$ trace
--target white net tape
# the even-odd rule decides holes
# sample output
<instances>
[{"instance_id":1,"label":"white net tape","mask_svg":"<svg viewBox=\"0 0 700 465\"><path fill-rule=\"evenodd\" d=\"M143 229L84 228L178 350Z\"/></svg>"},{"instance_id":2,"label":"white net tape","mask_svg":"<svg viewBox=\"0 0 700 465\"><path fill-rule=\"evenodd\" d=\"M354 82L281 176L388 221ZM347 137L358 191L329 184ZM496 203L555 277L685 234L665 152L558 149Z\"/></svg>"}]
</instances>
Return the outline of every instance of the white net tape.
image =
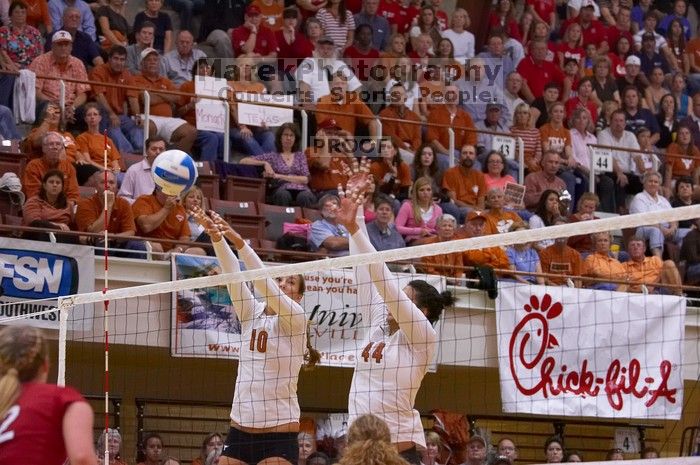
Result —
<instances>
[{"instance_id":1,"label":"white net tape","mask_svg":"<svg viewBox=\"0 0 700 465\"><path fill-rule=\"evenodd\" d=\"M323 271L376 263L402 261L429 256L500 246L580 235L692 219L700 217L700 204L668 210L642 213L528 230L523 230L510 233L498 234L384 251L291 264L252 270L237 273L217 275L110 290L105 293L101 291L64 297L59 300L59 308L69 308L73 306L117 299L130 298L145 295L181 291L190 289L223 285L233 283L254 281L260 279L295 275L313 271Z\"/></svg>"}]
</instances>

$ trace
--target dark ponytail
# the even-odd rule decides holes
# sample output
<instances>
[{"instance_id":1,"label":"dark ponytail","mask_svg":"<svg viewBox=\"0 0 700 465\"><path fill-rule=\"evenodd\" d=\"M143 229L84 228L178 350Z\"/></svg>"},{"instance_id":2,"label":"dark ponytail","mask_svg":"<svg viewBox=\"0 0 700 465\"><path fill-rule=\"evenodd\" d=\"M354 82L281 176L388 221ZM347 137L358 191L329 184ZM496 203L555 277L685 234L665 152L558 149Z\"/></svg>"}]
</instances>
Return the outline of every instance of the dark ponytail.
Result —
<instances>
[{"instance_id":1,"label":"dark ponytail","mask_svg":"<svg viewBox=\"0 0 700 465\"><path fill-rule=\"evenodd\" d=\"M426 316L432 325L437 322L443 310L447 307L451 306L456 302L452 292L448 291L439 292L434 286L423 280L411 280L408 285L415 291L415 298L414 302L417 307L422 310L427 309Z\"/></svg>"}]
</instances>

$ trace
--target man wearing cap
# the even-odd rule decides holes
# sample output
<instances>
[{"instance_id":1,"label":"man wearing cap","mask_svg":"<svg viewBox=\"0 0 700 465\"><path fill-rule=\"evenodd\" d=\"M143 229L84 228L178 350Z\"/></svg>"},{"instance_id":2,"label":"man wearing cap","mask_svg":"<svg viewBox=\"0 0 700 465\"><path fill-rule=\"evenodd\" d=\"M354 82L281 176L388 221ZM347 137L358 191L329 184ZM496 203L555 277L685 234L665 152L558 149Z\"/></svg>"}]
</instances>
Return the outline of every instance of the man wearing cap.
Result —
<instances>
[{"instance_id":1,"label":"man wearing cap","mask_svg":"<svg viewBox=\"0 0 700 465\"><path fill-rule=\"evenodd\" d=\"M635 55L629 55L625 61L625 74L616 79L616 83L617 87L620 92L625 88L631 85L636 87L642 95L643 95L648 85L648 80L641 72L641 59Z\"/></svg>"},{"instance_id":2,"label":"man wearing cap","mask_svg":"<svg viewBox=\"0 0 700 465\"><path fill-rule=\"evenodd\" d=\"M537 98L542 96L546 84L550 82L555 82L563 86L564 75L560 68L556 65L545 60L548 49L548 43L544 40L531 41L530 48L530 55L526 56L518 65L517 70L526 82L523 84L522 93L526 100L531 103Z\"/></svg>"},{"instance_id":3,"label":"man wearing cap","mask_svg":"<svg viewBox=\"0 0 700 465\"><path fill-rule=\"evenodd\" d=\"M67 7L63 12L62 18L63 22L62 29L70 33L73 39L73 43L71 55L79 59L85 64L89 64L93 66L98 66L104 62L100 54L100 50L97 44L91 36L80 29L82 15L79 9L75 7ZM45 42L45 52L50 51L52 46L50 35Z\"/></svg>"},{"instance_id":4,"label":"man wearing cap","mask_svg":"<svg viewBox=\"0 0 700 465\"><path fill-rule=\"evenodd\" d=\"M234 29L231 34L231 40L233 49L235 56L247 56L260 58L262 61L271 62L277 55L278 50L276 38L272 30L260 23L262 18L260 9L256 4L251 4L246 8L245 15L245 23L241 26Z\"/></svg>"},{"instance_id":5,"label":"man wearing cap","mask_svg":"<svg viewBox=\"0 0 700 465\"><path fill-rule=\"evenodd\" d=\"M135 32L136 42L126 47L127 51L127 57L126 64L129 71L132 75L136 75L140 73L141 69L141 54L146 48L151 48L154 40L155 28L155 24L150 21L144 21ZM167 76L167 70L164 62L161 58L159 66L159 74L162 76Z\"/></svg>"},{"instance_id":6,"label":"man wearing cap","mask_svg":"<svg viewBox=\"0 0 700 465\"><path fill-rule=\"evenodd\" d=\"M463 262L465 267L483 266L487 266L497 269L509 269L509 260L503 248L495 246L493 247L484 247L463 252ZM488 220L484 211L478 210L472 210L467 214L465 225L465 229L466 237L472 238L477 237L481 237L489 234ZM469 457L472 456L471 440L467 449L468 459L466 463L483 463L476 461L469 461ZM473 450L473 460L482 460L480 450ZM467 277L471 276L473 272L467 272ZM486 454L485 444L483 454Z\"/></svg>"},{"instance_id":7,"label":"man wearing cap","mask_svg":"<svg viewBox=\"0 0 700 465\"><path fill-rule=\"evenodd\" d=\"M296 70L296 80L298 84L298 104L313 110L317 101L322 97L331 94L330 87L333 75L341 72L346 78L348 91L353 92L359 89L362 85L348 65L342 61L336 58L336 49L334 40L326 35L317 40L313 57L303 60Z\"/></svg>"},{"instance_id":8,"label":"man wearing cap","mask_svg":"<svg viewBox=\"0 0 700 465\"><path fill-rule=\"evenodd\" d=\"M463 465L485 465L487 458L488 448L485 439L479 435L471 435L467 444L466 459Z\"/></svg>"},{"instance_id":9,"label":"man wearing cap","mask_svg":"<svg viewBox=\"0 0 700 465\"><path fill-rule=\"evenodd\" d=\"M69 201L76 202L80 196L77 179L76 170L65 154L64 140L63 136L55 132L49 132L42 138L42 157L31 160L25 167L22 177L22 188L27 198L38 195L42 183L42 179L46 172L52 169L57 169L64 173L64 191Z\"/></svg>"},{"instance_id":10,"label":"man wearing cap","mask_svg":"<svg viewBox=\"0 0 700 465\"><path fill-rule=\"evenodd\" d=\"M609 46L606 27L600 21L595 18L595 7L592 1L584 1L581 6L578 16L572 17L568 20L564 22L561 28L561 33L564 34L566 30L571 24L576 23L580 24L582 31L583 44L596 44L598 55L603 56L607 54L609 50Z\"/></svg>"},{"instance_id":11,"label":"man wearing cap","mask_svg":"<svg viewBox=\"0 0 700 465\"><path fill-rule=\"evenodd\" d=\"M656 50L654 33L647 33L642 34L642 44L641 49L638 55L640 58L641 73L646 76L650 76L654 67L660 67L663 71L665 75L670 74L671 70L668 62L665 57Z\"/></svg>"},{"instance_id":12,"label":"man wearing cap","mask_svg":"<svg viewBox=\"0 0 700 465\"><path fill-rule=\"evenodd\" d=\"M143 126L130 117L123 104L128 98L126 89L122 87L101 86L93 85L93 95L96 101L101 105L103 116L100 131L107 130L109 135L121 153L141 153L143 148ZM127 52L126 48L120 45L115 45L108 51L108 62L94 68L89 76L91 80L104 83L128 85L133 85L133 77L126 68L126 62Z\"/></svg>"},{"instance_id":13,"label":"man wearing cap","mask_svg":"<svg viewBox=\"0 0 700 465\"><path fill-rule=\"evenodd\" d=\"M37 57L30 65L29 69L38 75L51 76L61 79L70 79L78 82L65 81L65 109L64 114L67 121L75 122L75 110L87 101L87 93L90 89L90 85L85 83L88 79L87 72L83 63L77 58L71 55L73 39L70 33L60 29L52 37L52 50ZM41 114L48 103L59 103L60 91L60 81L56 79L43 79L37 76L36 81L37 115Z\"/></svg>"},{"instance_id":14,"label":"man wearing cap","mask_svg":"<svg viewBox=\"0 0 700 465\"><path fill-rule=\"evenodd\" d=\"M89 35L93 41L97 41L96 29L94 16L90 7L84 0L48 0L48 6L49 14L51 19L54 32L64 27L62 22L64 11L67 7L73 7L79 10L81 18L79 30Z\"/></svg>"},{"instance_id":15,"label":"man wearing cap","mask_svg":"<svg viewBox=\"0 0 700 465\"><path fill-rule=\"evenodd\" d=\"M157 134L179 149L189 153L196 138L197 129L182 119L173 117L173 106L179 102L179 95L156 92L160 90L178 91L177 87L168 79L159 75L159 66L161 62L159 54L154 48L147 48L141 52L141 73L133 77L133 84L139 88L150 91L150 121L149 134ZM131 90L127 92L129 104L132 114L140 116L143 93L136 90Z\"/></svg>"},{"instance_id":16,"label":"man wearing cap","mask_svg":"<svg viewBox=\"0 0 700 465\"><path fill-rule=\"evenodd\" d=\"M461 223L468 212L474 209L483 209L486 192L486 186L483 173L473 168L474 162L476 158L476 147L472 144L466 144L461 147L460 154L460 164L445 171L442 183L442 187L447 193L451 201L441 203L442 212L453 214Z\"/></svg>"}]
</instances>

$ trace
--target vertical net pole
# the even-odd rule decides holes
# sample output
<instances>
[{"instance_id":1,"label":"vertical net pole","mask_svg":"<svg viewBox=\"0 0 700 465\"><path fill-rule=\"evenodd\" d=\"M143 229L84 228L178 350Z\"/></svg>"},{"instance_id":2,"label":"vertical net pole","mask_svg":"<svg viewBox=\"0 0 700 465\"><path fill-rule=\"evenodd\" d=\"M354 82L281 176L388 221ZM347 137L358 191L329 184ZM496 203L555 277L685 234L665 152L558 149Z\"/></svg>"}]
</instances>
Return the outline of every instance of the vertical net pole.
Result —
<instances>
[{"instance_id":1,"label":"vertical net pole","mask_svg":"<svg viewBox=\"0 0 700 465\"><path fill-rule=\"evenodd\" d=\"M62 308L59 312L59 328L58 351L58 363L57 386L65 386L66 358L67 325L68 317L68 311L66 308Z\"/></svg>"},{"instance_id":2,"label":"vertical net pole","mask_svg":"<svg viewBox=\"0 0 700 465\"><path fill-rule=\"evenodd\" d=\"M105 437L104 464L109 464L109 437L108 433L109 427L109 367L108 363L109 359L109 329L108 322L109 300L104 300L104 334L105 354L104 397L105 423L104 431ZM104 280L103 293L107 293L108 287L108 227L109 223L108 198L108 194L113 194L108 188L108 148L107 129L104 132L104 153L103 157L104 169L103 175L104 189L103 195L104 219L104 250Z\"/></svg>"}]
</instances>

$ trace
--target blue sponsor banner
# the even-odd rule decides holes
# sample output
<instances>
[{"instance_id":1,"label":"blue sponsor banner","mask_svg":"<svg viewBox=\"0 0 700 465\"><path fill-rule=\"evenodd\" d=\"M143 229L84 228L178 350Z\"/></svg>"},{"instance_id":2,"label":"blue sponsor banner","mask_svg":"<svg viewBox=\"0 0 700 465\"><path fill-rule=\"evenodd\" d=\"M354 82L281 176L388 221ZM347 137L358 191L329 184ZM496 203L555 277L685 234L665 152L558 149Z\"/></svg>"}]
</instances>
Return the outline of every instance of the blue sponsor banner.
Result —
<instances>
[{"instance_id":1,"label":"blue sponsor banner","mask_svg":"<svg viewBox=\"0 0 700 465\"><path fill-rule=\"evenodd\" d=\"M59 298L79 293L94 291L94 252L91 247L11 239L1 239L0 244L0 325L7 318L22 317L18 324L29 324L46 328L58 328L58 312L40 314L55 307Z\"/></svg>"}]
</instances>

